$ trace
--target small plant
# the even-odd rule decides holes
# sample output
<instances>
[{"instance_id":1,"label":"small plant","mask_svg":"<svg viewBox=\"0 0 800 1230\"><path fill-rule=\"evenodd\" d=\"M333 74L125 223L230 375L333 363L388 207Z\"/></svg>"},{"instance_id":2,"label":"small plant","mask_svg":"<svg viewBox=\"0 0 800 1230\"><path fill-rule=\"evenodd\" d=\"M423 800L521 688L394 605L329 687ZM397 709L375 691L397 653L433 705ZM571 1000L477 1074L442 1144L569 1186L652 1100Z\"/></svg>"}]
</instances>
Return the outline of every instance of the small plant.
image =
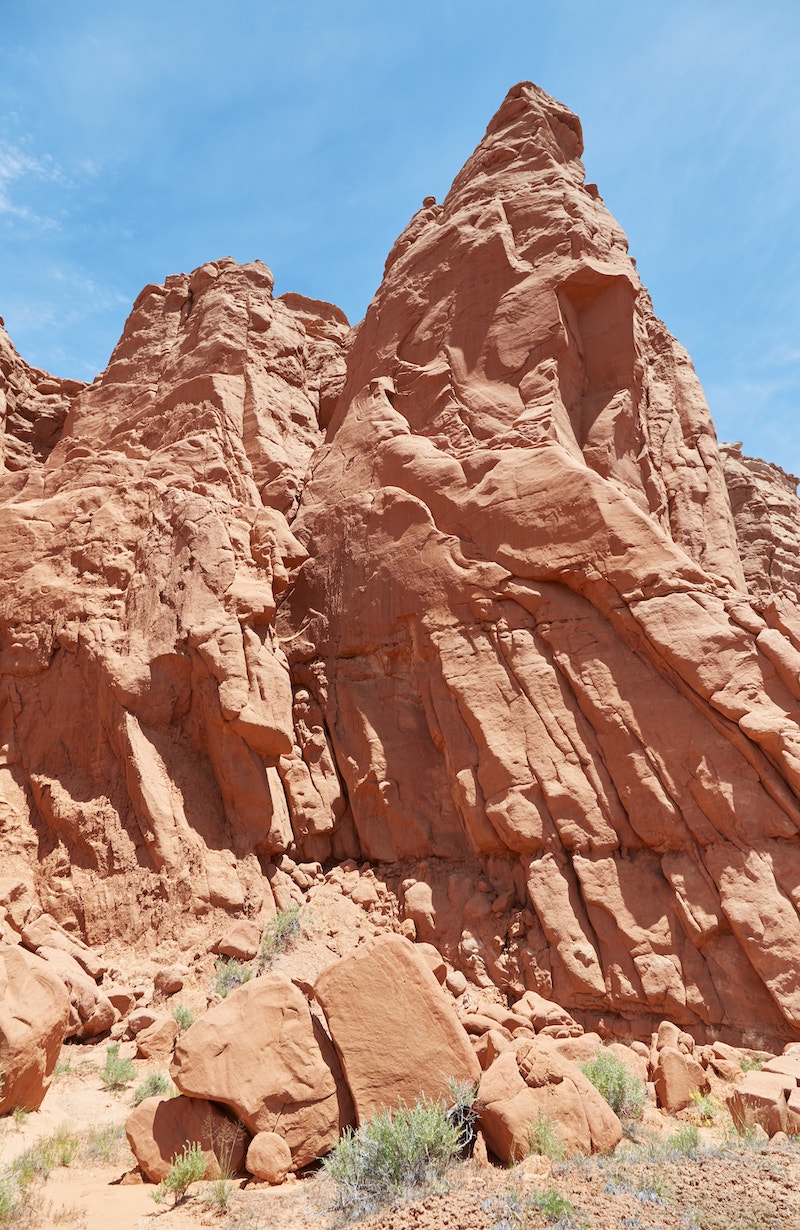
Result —
<instances>
[{"instance_id":1,"label":"small plant","mask_svg":"<svg viewBox=\"0 0 800 1230\"><path fill-rule=\"evenodd\" d=\"M692 1116L702 1125L710 1126L714 1123L718 1114L722 1108L720 1102L713 1097L704 1095L698 1090L693 1090L690 1096Z\"/></svg>"},{"instance_id":2,"label":"small plant","mask_svg":"<svg viewBox=\"0 0 800 1230\"><path fill-rule=\"evenodd\" d=\"M178 1004L172 1010L172 1016L178 1025L181 1032L188 1030L194 1022L194 1017L190 1009L186 1005Z\"/></svg>"},{"instance_id":3,"label":"small plant","mask_svg":"<svg viewBox=\"0 0 800 1230\"><path fill-rule=\"evenodd\" d=\"M275 916L269 920L263 932L257 959L260 971L269 968L276 957L290 948L301 932L300 907L296 905L284 910L279 910Z\"/></svg>"},{"instance_id":4,"label":"small plant","mask_svg":"<svg viewBox=\"0 0 800 1230\"><path fill-rule=\"evenodd\" d=\"M250 966L233 958L221 957L216 962L215 990L223 999L233 990L247 982L253 977L253 971Z\"/></svg>"},{"instance_id":5,"label":"small plant","mask_svg":"<svg viewBox=\"0 0 800 1230\"><path fill-rule=\"evenodd\" d=\"M529 1126L529 1154L534 1154L546 1156L557 1162L563 1161L566 1155L566 1147L553 1128L552 1121L540 1112Z\"/></svg>"},{"instance_id":6,"label":"small plant","mask_svg":"<svg viewBox=\"0 0 800 1230\"><path fill-rule=\"evenodd\" d=\"M7 1226L16 1225L21 1223L24 1194L21 1189L18 1178L12 1171L0 1175L0 1226Z\"/></svg>"},{"instance_id":7,"label":"small plant","mask_svg":"<svg viewBox=\"0 0 800 1230\"><path fill-rule=\"evenodd\" d=\"M560 1194L557 1190L552 1189L545 1192L534 1192L531 1198L531 1204L543 1214L549 1223L563 1223L570 1220L575 1214L575 1209L571 1202Z\"/></svg>"},{"instance_id":8,"label":"small plant","mask_svg":"<svg viewBox=\"0 0 800 1230\"><path fill-rule=\"evenodd\" d=\"M63 1060L59 1059L56 1064L53 1073L53 1080L56 1081L63 1076L71 1074L72 1070L71 1064L69 1060Z\"/></svg>"},{"instance_id":9,"label":"small plant","mask_svg":"<svg viewBox=\"0 0 800 1230\"><path fill-rule=\"evenodd\" d=\"M741 1069L744 1073L751 1071L758 1071L762 1069L765 1062L764 1058L753 1056L747 1056L741 1059L740 1064Z\"/></svg>"},{"instance_id":10,"label":"small plant","mask_svg":"<svg viewBox=\"0 0 800 1230\"><path fill-rule=\"evenodd\" d=\"M473 1109L479 1086L450 1078L448 1082L451 1104L446 1113L449 1122L459 1130L460 1136L459 1155L463 1157L471 1157L476 1138L476 1130L477 1112Z\"/></svg>"},{"instance_id":11,"label":"small plant","mask_svg":"<svg viewBox=\"0 0 800 1230\"><path fill-rule=\"evenodd\" d=\"M622 1119L636 1119L641 1118L646 1100L646 1089L644 1083L632 1074L625 1064L612 1051L597 1051L593 1060L580 1065L584 1074L597 1089L614 1112Z\"/></svg>"},{"instance_id":12,"label":"small plant","mask_svg":"<svg viewBox=\"0 0 800 1230\"><path fill-rule=\"evenodd\" d=\"M461 1147L461 1131L449 1118L445 1105L422 1099L410 1108L401 1104L394 1113L386 1111L364 1124L356 1131L348 1130L324 1162L325 1169L336 1185L337 1195L334 1207L342 1211L347 1219L365 1216L378 1210L382 1205L400 1199L415 1190L439 1183Z\"/></svg>"},{"instance_id":13,"label":"small plant","mask_svg":"<svg viewBox=\"0 0 800 1230\"><path fill-rule=\"evenodd\" d=\"M226 1213L229 1207L233 1188L230 1180L223 1178L218 1178L210 1182L204 1196L205 1202L215 1213L220 1214Z\"/></svg>"},{"instance_id":14,"label":"small plant","mask_svg":"<svg viewBox=\"0 0 800 1230\"><path fill-rule=\"evenodd\" d=\"M136 1072L133 1062L127 1058L119 1058L120 1043L116 1042L107 1046L106 1057L104 1066L100 1071L100 1078L105 1088L110 1091L122 1089L135 1078Z\"/></svg>"},{"instance_id":15,"label":"small plant","mask_svg":"<svg viewBox=\"0 0 800 1230\"><path fill-rule=\"evenodd\" d=\"M24 1125L30 1112L27 1108L18 1105L13 1108L12 1113L14 1124L17 1129L21 1129Z\"/></svg>"},{"instance_id":16,"label":"small plant","mask_svg":"<svg viewBox=\"0 0 800 1230\"><path fill-rule=\"evenodd\" d=\"M120 1123L105 1123L86 1132L81 1141L81 1158L89 1165L101 1162L107 1163L116 1159L126 1146L124 1125Z\"/></svg>"},{"instance_id":17,"label":"small plant","mask_svg":"<svg viewBox=\"0 0 800 1230\"><path fill-rule=\"evenodd\" d=\"M667 1156L679 1154L685 1156L689 1156L699 1148L699 1135L697 1127L693 1125L685 1125L676 1132L668 1137L664 1144L664 1149Z\"/></svg>"},{"instance_id":18,"label":"small plant","mask_svg":"<svg viewBox=\"0 0 800 1230\"><path fill-rule=\"evenodd\" d=\"M133 1095L133 1105L137 1106L145 1099L156 1096L174 1096L176 1092L175 1088L171 1081L160 1072L150 1072L136 1088Z\"/></svg>"},{"instance_id":19,"label":"small plant","mask_svg":"<svg viewBox=\"0 0 800 1230\"><path fill-rule=\"evenodd\" d=\"M184 1146L182 1153L175 1155L167 1175L158 1186L152 1198L160 1204L169 1192L173 1195L173 1207L185 1199L189 1187L192 1183L204 1178L206 1170L206 1159L200 1143L196 1142Z\"/></svg>"}]
</instances>

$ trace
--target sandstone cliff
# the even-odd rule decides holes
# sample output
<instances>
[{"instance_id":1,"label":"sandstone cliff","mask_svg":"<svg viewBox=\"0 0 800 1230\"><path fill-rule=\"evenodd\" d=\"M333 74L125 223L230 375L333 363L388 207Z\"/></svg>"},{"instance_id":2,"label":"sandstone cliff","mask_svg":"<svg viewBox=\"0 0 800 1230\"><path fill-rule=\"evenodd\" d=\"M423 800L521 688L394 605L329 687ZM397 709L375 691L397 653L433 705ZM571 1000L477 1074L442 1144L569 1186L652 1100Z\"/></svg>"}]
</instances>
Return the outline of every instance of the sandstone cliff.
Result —
<instances>
[{"instance_id":1,"label":"sandstone cliff","mask_svg":"<svg viewBox=\"0 0 800 1230\"><path fill-rule=\"evenodd\" d=\"M31 374L3 340L7 407L24 387L73 398L65 421L37 448L7 419L6 475L0 479L0 842L7 939L41 908L94 943L125 931L133 943L171 927L192 943L218 910L261 917L280 903L285 872L301 861L369 860L421 940L431 941L480 985L495 984L514 999L530 987L609 1031L639 1031L665 1015L698 1035L800 1037L800 625L796 555L800 517L792 483L720 447L690 360L654 315L620 230L583 174L579 120L532 84L514 87L441 206L428 199L395 244L366 319L351 333L338 309L290 295L275 300L267 267L219 261L141 292L107 370L83 392Z\"/></svg>"}]
</instances>

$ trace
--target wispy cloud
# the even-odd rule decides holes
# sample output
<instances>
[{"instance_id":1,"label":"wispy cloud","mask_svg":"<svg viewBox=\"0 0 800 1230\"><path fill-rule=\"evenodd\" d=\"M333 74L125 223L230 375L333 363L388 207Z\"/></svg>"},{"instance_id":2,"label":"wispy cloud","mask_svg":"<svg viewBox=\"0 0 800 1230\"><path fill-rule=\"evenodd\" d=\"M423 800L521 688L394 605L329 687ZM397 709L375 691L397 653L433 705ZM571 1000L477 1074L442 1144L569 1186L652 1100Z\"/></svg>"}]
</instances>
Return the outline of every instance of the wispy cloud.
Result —
<instances>
[{"instance_id":1,"label":"wispy cloud","mask_svg":"<svg viewBox=\"0 0 800 1230\"><path fill-rule=\"evenodd\" d=\"M0 214L33 223L43 227L53 227L58 224L54 218L37 213L24 198L20 202L17 188L21 182L30 179L49 182L64 182L65 178L61 169L49 154L36 158L20 146L0 141Z\"/></svg>"}]
</instances>

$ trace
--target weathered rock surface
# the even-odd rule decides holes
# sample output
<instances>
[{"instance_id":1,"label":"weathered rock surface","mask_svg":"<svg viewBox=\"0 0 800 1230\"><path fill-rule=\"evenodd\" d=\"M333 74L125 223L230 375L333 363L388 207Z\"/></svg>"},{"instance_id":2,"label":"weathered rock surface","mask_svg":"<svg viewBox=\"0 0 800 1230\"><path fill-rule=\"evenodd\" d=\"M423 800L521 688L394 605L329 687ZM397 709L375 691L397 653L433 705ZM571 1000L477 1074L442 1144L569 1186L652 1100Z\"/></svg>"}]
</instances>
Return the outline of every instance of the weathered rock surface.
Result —
<instances>
[{"instance_id":1,"label":"weathered rock surface","mask_svg":"<svg viewBox=\"0 0 800 1230\"><path fill-rule=\"evenodd\" d=\"M29 1110L38 1109L48 1089L66 1031L70 1013L70 1000L63 981L51 971L43 960L18 947L0 948L0 1072L2 1079L0 1090L0 1115L18 1107Z\"/></svg>"},{"instance_id":2,"label":"weathered rock surface","mask_svg":"<svg viewBox=\"0 0 800 1230\"><path fill-rule=\"evenodd\" d=\"M170 1098L147 1098L136 1107L126 1121L126 1135L135 1158L144 1175L153 1182L160 1183L166 1176L172 1163L188 1144L199 1143L206 1157L206 1178L227 1177L243 1170L250 1137L236 1121L220 1107L204 1099L185 1097Z\"/></svg>"},{"instance_id":3,"label":"weathered rock surface","mask_svg":"<svg viewBox=\"0 0 800 1230\"><path fill-rule=\"evenodd\" d=\"M531 1152L531 1132L537 1123L545 1120L569 1154L612 1151L622 1138L622 1128L615 1114L576 1064L567 1059L547 1039L521 1040L499 1055L482 1077L476 1102L480 1126L490 1150L502 1161L510 1164Z\"/></svg>"},{"instance_id":4,"label":"weathered rock surface","mask_svg":"<svg viewBox=\"0 0 800 1230\"><path fill-rule=\"evenodd\" d=\"M621 232L583 176L580 126L575 116L531 85L513 88L442 205L425 205L390 253L386 274L348 353L346 384L291 527L310 555L281 613L280 626L294 674L322 704L363 853L374 861L417 860L417 872L403 883L405 908L418 933L476 979L519 993L530 987L582 1019L640 1031L667 1014L684 1029L727 1028L732 1038L755 1024L765 1037L795 1037L800 1026L798 649L792 625L749 593L715 433L690 361L654 316ZM489 883L476 893L477 870Z\"/></svg>"},{"instance_id":5,"label":"weathered rock surface","mask_svg":"<svg viewBox=\"0 0 800 1230\"><path fill-rule=\"evenodd\" d=\"M284 1138L292 1154L292 1169L298 1169L329 1152L352 1119L352 1107L330 1040L313 1017L304 996L288 979L278 974L267 974L232 991L226 998L207 1012L177 1039L170 1073L177 1086L185 1094L219 1102L231 1108L253 1134L275 1131Z\"/></svg>"},{"instance_id":6,"label":"weathered rock surface","mask_svg":"<svg viewBox=\"0 0 800 1230\"><path fill-rule=\"evenodd\" d=\"M395 1110L400 1102L411 1107L421 1096L435 1101L449 1097L451 1081L471 1086L477 1084L481 1069L471 1044L448 999L426 961L409 941L397 935L388 935L358 948L354 953L324 970L314 986L315 997L323 1009L353 1101L359 1123L385 1109Z\"/></svg>"},{"instance_id":7,"label":"weathered rock surface","mask_svg":"<svg viewBox=\"0 0 800 1230\"><path fill-rule=\"evenodd\" d=\"M739 1041L753 1030L770 1046L800 1036L800 628L797 557L800 516L791 478L719 446L691 361L654 315L621 232L583 172L578 118L531 84L512 89L442 205L426 203L396 242L366 319L351 333L337 308L289 294L275 300L267 266L219 260L141 292L106 370L86 389L29 369L0 334L3 469L0 480L0 935L11 940L44 913L86 943L169 935L186 944L222 937L231 914L257 924L304 895L302 865L355 857L393 887L407 933L433 946L474 985L556 1001L577 1025L646 1036L665 1016L693 1036ZM355 880L368 909L376 886Z\"/></svg>"}]
</instances>

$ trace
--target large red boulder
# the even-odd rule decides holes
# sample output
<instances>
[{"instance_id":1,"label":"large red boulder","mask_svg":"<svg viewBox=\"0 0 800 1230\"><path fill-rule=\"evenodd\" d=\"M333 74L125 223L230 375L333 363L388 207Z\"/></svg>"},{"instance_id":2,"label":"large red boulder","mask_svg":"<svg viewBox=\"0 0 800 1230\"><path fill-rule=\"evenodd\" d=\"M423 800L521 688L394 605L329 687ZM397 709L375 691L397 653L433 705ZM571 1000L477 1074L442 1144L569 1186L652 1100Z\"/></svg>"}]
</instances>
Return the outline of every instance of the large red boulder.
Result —
<instances>
[{"instance_id":1,"label":"large red boulder","mask_svg":"<svg viewBox=\"0 0 800 1230\"><path fill-rule=\"evenodd\" d=\"M181 1091L190 1096L214 1100L231 1108L253 1134L266 1131L279 1133L289 1146L295 1171L327 1153L337 1143L341 1130L352 1121L352 1106L338 1068L335 1052L321 1025L312 1016L305 997L285 976L269 973L238 988L213 1007L177 1039L170 1074Z\"/></svg>"},{"instance_id":2,"label":"large red boulder","mask_svg":"<svg viewBox=\"0 0 800 1230\"><path fill-rule=\"evenodd\" d=\"M480 1078L480 1067L469 1039L427 961L406 938L389 934L361 947L320 974L313 991L324 1011L360 1123L384 1108L394 1108L401 1102L411 1106L420 1096L435 1100L449 1097L451 1081L475 1086Z\"/></svg>"},{"instance_id":3,"label":"large red boulder","mask_svg":"<svg viewBox=\"0 0 800 1230\"><path fill-rule=\"evenodd\" d=\"M126 1136L141 1171L153 1182L161 1182L166 1176L174 1159L188 1145L199 1143L206 1157L205 1178L227 1177L243 1170L250 1137L246 1130L224 1109L204 1099L186 1097L144 1099L134 1110L126 1122Z\"/></svg>"},{"instance_id":4,"label":"large red boulder","mask_svg":"<svg viewBox=\"0 0 800 1230\"><path fill-rule=\"evenodd\" d=\"M51 971L43 960L19 947L0 948L0 1075L0 1115L16 1107L33 1110L40 1106L47 1091L69 1021L70 999L64 983Z\"/></svg>"},{"instance_id":5,"label":"large red boulder","mask_svg":"<svg viewBox=\"0 0 800 1230\"><path fill-rule=\"evenodd\" d=\"M523 1040L501 1053L482 1076L476 1103L481 1128L489 1148L502 1162L510 1164L531 1152L532 1132L539 1123L547 1124L559 1144L567 1154L605 1153L613 1150L622 1138L622 1128L617 1116L576 1064L567 1059L546 1039Z\"/></svg>"}]
</instances>

